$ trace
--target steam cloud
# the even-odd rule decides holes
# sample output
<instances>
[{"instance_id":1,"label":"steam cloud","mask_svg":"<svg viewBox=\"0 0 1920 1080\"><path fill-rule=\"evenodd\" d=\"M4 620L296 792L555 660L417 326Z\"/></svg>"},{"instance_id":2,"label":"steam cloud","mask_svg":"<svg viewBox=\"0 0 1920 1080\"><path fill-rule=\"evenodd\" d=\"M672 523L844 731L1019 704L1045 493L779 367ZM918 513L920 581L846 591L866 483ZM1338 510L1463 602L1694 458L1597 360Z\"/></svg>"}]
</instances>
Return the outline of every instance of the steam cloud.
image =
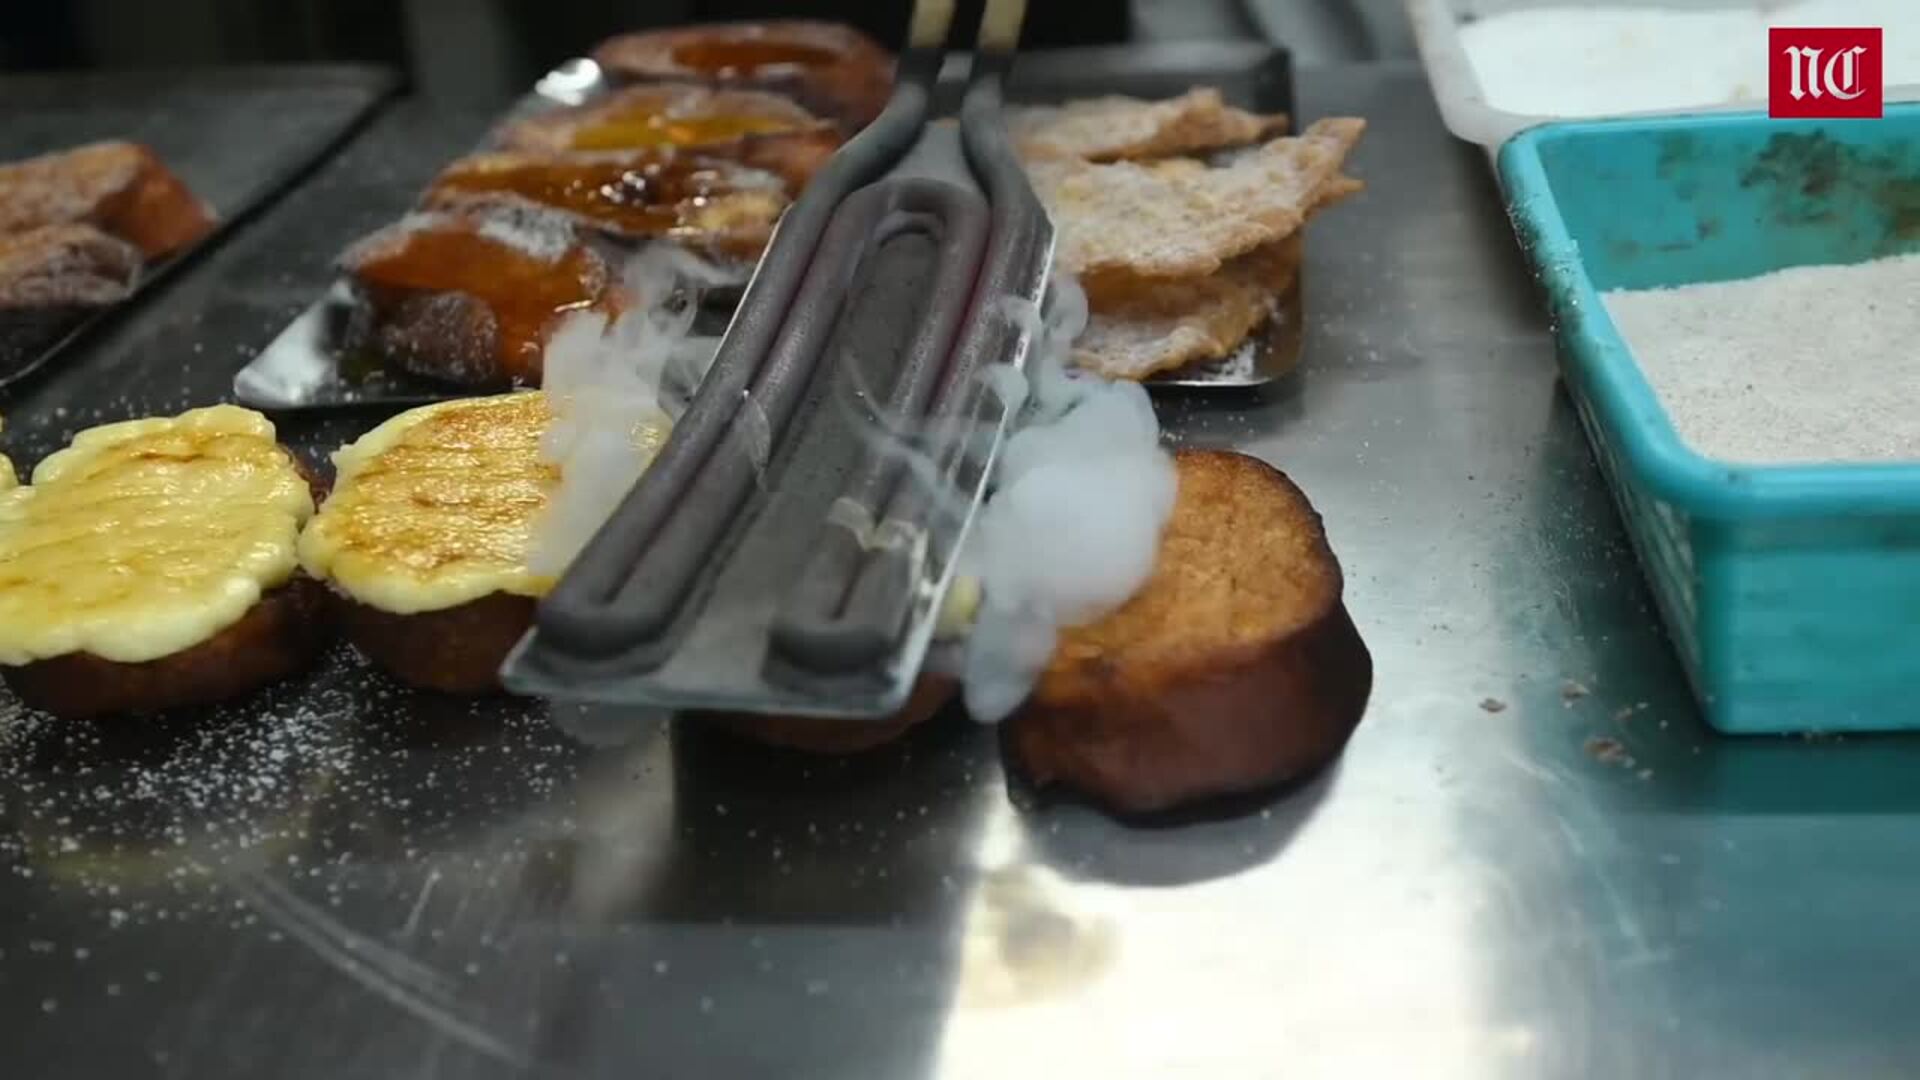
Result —
<instances>
[{"instance_id":1,"label":"steam cloud","mask_svg":"<svg viewBox=\"0 0 1920 1080\"><path fill-rule=\"evenodd\" d=\"M1177 481L1171 456L1159 445L1159 427L1145 388L1133 382L1112 382L1067 368L1070 345L1087 324L1087 298L1073 279L1056 276L1043 314L1026 305L1008 313L1037 327L1025 374L1001 367L991 373L1008 409L1016 412L1015 429L1003 447L992 491L960 556L960 573L977 579L983 596L962 660L963 700L977 720L998 722L1027 698L1052 654L1061 627L1090 622L1128 600L1150 576L1163 527L1171 513Z\"/></svg>"},{"instance_id":2,"label":"steam cloud","mask_svg":"<svg viewBox=\"0 0 1920 1080\"><path fill-rule=\"evenodd\" d=\"M699 289L725 280L706 264L670 245L650 245L628 262L623 274L624 292L637 303L610 324L602 312L574 312L553 331L545 350L543 385L554 415L542 439L541 456L560 469L560 483L536 525L528 564L536 573L559 576L587 543L650 464L712 360L718 340L691 336Z\"/></svg>"}]
</instances>

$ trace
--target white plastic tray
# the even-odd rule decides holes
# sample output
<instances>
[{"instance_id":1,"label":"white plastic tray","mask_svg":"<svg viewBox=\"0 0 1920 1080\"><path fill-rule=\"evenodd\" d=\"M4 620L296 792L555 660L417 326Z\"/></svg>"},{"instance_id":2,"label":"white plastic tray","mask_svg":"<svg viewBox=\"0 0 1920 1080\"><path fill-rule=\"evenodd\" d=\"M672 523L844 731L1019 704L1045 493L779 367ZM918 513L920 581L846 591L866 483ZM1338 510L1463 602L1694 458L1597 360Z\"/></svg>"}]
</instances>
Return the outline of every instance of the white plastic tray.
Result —
<instances>
[{"instance_id":1,"label":"white plastic tray","mask_svg":"<svg viewBox=\"0 0 1920 1080\"><path fill-rule=\"evenodd\" d=\"M1460 26L1474 20L1511 11L1535 8L1591 6L1576 0L1405 0L1421 56L1445 124L1458 138L1484 146L1490 155L1519 130L1568 117L1510 112L1487 105L1479 80L1461 42ZM1774 8L1780 2L1724 0L1605 0L1608 6L1690 11L1741 8ZM1675 115L1743 111L1765 106L1763 100L1657 110L1622 111L1618 116ZM1888 85L1885 100L1920 100L1920 84Z\"/></svg>"}]
</instances>

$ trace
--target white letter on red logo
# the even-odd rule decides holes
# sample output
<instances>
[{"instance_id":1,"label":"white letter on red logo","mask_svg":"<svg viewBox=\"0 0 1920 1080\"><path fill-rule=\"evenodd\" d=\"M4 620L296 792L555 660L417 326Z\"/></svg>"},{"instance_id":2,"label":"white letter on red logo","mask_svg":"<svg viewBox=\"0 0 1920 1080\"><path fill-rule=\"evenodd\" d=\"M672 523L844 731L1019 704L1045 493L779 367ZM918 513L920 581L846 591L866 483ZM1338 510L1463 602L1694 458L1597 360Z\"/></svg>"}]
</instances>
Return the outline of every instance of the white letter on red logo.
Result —
<instances>
[{"instance_id":1,"label":"white letter on red logo","mask_svg":"<svg viewBox=\"0 0 1920 1080\"><path fill-rule=\"evenodd\" d=\"M1809 92L1817 99L1821 96L1818 78L1820 48L1792 46L1784 50L1788 58L1791 73L1790 96L1797 101L1807 96ZM1806 74L1803 88L1803 70Z\"/></svg>"},{"instance_id":2,"label":"white letter on red logo","mask_svg":"<svg viewBox=\"0 0 1920 1080\"><path fill-rule=\"evenodd\" d=\"M1858 58L1867 51L1864 47L1856 46L1834 54L1829 58L1822 73L1821 82L1829 95L1839 100L1850 100L1860 97L1866 89L1860 85ZM1836 68L1840 76L1836 80Z\"/></svg>"}]
</instances>

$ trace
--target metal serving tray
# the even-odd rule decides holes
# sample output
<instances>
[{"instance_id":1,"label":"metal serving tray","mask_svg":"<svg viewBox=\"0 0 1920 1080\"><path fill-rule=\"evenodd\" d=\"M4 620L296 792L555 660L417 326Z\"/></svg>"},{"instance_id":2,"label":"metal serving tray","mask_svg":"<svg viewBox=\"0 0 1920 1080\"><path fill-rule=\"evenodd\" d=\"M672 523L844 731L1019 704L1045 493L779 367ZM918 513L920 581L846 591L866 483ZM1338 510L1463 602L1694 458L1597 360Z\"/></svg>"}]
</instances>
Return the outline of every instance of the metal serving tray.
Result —
<instances>
[{"instance_id":1,"label":"metal serving tray","mask_svg":"<svg viewBox=\"0 0 1920 1080\"><path fill-rule=\"evenodd\" d=\"M1144 50L1124 47L1077 48L1023 53L1010 80L1009 96L1014 102L1043 103L1101 94L1125 94L1149 98L1174 96L1196 85L1216 86L1235 105L1267 112L1293 112L1290 54L1262 44L1195 43ZM346 348L344 341L350 298L342 281L291 322L234 380L234 395L243 403L266 410L285 411L376 405L415 405L464 396L464 389L389 371L384 365ZM1265 386L1298 366L1303 315L1298 285L1286 293L1271 331L1246 344L1236 355L1215 364L1191 367L1149 382L1151 388L1178 391L1245 391ZM582 58L566 61L549 72L502 117L503 122L593 100L611 86L595 62ZM475 149L491 148L491 135Z\"/></svg>"},{"instance_id":2,"label":"metal serving tray","mask_svg":"<svg viewBox=\"0 0 1920 1080\"><path fill-rule=\"evenodd\" d=\"M399 85L392 71L364 66L224 68L188 74L151 72L6 76L0 80L0 161L13 161L98 140L125 139L149 146L219 217L215 228L189 248L146 265L132 293L121 302L55 325L16 356L0 353L0 388L27 378L141 298L262 207L272 202L336 150Z\"/></svg>"}]
</instances>

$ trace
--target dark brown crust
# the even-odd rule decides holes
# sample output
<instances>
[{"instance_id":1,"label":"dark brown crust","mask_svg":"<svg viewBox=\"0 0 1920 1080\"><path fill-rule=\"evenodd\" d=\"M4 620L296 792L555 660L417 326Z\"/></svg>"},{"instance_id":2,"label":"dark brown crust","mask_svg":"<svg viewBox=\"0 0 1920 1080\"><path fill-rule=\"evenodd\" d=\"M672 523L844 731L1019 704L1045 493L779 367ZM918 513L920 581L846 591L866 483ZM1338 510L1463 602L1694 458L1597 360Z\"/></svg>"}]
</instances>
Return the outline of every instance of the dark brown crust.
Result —
<instances>
[{"instance_id":1,"label":"dark brown crust","mask_svg":"<svg viewBox=\"0 0 1920 1080\"><path fill-rule=\"evenodd\" d=\"M613 78L634 81L680 80L704 82L713 85L763 90L789 96L822 115L830 116L851 132L868 124L884 107L892 90L894 59L883 47L854 28L839 24L805 20L771 20L762 22L692 26L623 35L605 41L592 52L593 59ZM734 43L793 44L836 54L836 62L825 65L783 65L766 72L724 75L686 65L675 58L675 51L687 45L727 47Z\"/></svg>"},{"instance_id":2,"label":"dark brown crust","mask_svg":"<svg viewBox=\"0 0 1920 1080\"><path fill-rule=\"evenodd\" d=\"M367 657L402 682L415 687L452 694L477 695L500 691L498 672L508 653L530 626L537 602L532 598L503 593L493 593L473 601L443 610L402 615L390 613L340 595L343 625L349 641Z\"/></svg>"},{"instance_id":3,"label":"dark brown crust","mask_svg":"<svg viewBox=\"0 0 1920 1080\"><path fill-rule=\"evenodd\" d=\"M875 749L892 742L939 712L956 695L957 683L948 676L922 674L900 712L882 722L798 716L775 716L736 714L696 714L697 720L717 726L741 738L783 748L824 755L848 755Z\"/></svg>"},{"instance_id":4,"label":"dark brown crust","mask_svg":"<svg viewBox=\"0 0 1920 1080\"><path fill-rule=\"evenodd\" d=\"M212 704L242 695L309 667L329 641L331 628L324 587L298 572L287 584L266 593L243 618L206 641L166 657L138 663L123 663L80 652L0 670L8 686L28 705L68 720L115 714L150 713L180 707Z\"/></svg>"},{"instance_id":5,"label":"dark brown crust","mask_svg":"<svg viewBox=\"0 0 1920 1080\"><path fill-rule=\"evenodd\" d=\"M1321 536L1316 545L1320 573L1334 575L1328 605L1279 638L1173 668L1147 671L1083 663L1075 677L1044 685L1010 723L1006 741L1015 765L1038 786L1061 785L1123 814L1152 814L1219 797L1259 791L1294 782L1328 765L1339 753L1363 715L1372 685L1372 659L1339 598L1337 564ZM1262 462L1261 467L1292 489L1285 477ZM1247 573L1279 570L1255 565Z\"/></svg>"},{"instance_id":6,"label":"dark brown crust","mask_svg":"<svg viewBox=\"0 0 1920 1080\"><path fill-rule=\"evenodd\" d=\"M1342 605L1302 632L1251 655L1222 659L1215 673L1169 685L1159 697L1117 697L1074 703L1033 702L1013 721L1009 734L1016 765L1037 785L1061 784L1125 814L1156 813L1201 800L1277 787L1316 772L1336 758L1364 712L1372 682L1372 659Z\"/></svg>"},{"instance_id":7,"label":"dark brown crust","mask_svg":"<svg viewBox=\"0 0 1920 1080\"><path fill-rule=\"evenodd\" d=\"M297 473L306 483L316 511L330 493L333 481L331 477L323 477L307 463L288 451L288 454Z\"/></svg>"},{"instance_id":8,"label":"dark brown crust","mask_svg":"<svg viewBox=\"0 0 1920 1080\"><path fill-rule=\"evenodd\" d=\"M493 311L481 300L463 292L428 293L367 287L363 282L357 286L356 318L350 325L348 336L352 346L369 348L383 360L408 373L479 391L508 389L517 377L527 378L528 372L508 370L500 357L498 325ZM533 372L531 381L537 383L540 375Z\"/></svg>"}]
</instances>

